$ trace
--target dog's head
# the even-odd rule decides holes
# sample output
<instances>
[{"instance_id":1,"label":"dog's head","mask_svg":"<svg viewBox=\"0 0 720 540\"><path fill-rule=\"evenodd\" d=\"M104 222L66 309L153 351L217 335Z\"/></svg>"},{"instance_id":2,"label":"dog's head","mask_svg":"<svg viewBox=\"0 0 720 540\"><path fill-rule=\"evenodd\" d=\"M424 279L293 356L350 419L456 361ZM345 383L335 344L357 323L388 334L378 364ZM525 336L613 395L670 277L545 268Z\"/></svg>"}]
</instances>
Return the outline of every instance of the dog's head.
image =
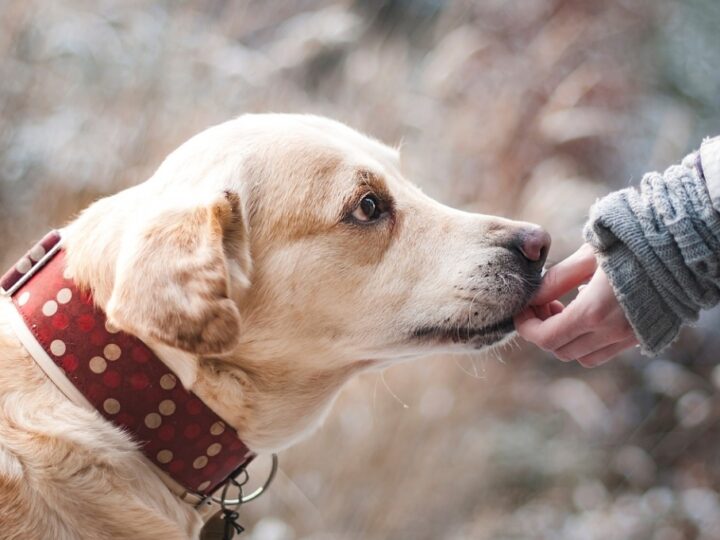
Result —
<instances>
[{"instance_id":1,"label":"dog's head","mask_svg":"<svg viewBox=\"0 0 720 540\"><path fill-rule=\"evenodd\" d=\"M111 320L120 327L187 351L203 355L227 353L248 339L261 339L272 350L330 348L346 359L385 359L443 350L464 350L495 344L512 330L511 316L523 307L538 284L550 239L538 226L454 210L428 197L402 176L397 151L333 121L313 116L279 115L248 115L202 132L175 151L148 182L99 203L108 207L92 216L96 223L83 234L100 234L114 221L112 235L120 237L103 257L108 271L88 277Z\"/></svg>"},{"instance_id":2,"label":"dog's head","mask_svg":"<svg viewBox=\"0 0 720 540\"><path fill-rule=\"evenodd\" d=\"M442 351L465 351L495 344L512 331L512 316L523 307L538 285L550 238L537 226L452 209L432 200L402 176L397 152L336 122L312 116L284 115L248 115L204 131L171 154L149 181L97 203L70 227L69 269L78 282L91 286L97 300L116 326L151 341L203 356L221 355L225 358L283 359L282 371L304 364L343 366L363 360L383 364L389 360Z\"/></svg>"}]
</instances>

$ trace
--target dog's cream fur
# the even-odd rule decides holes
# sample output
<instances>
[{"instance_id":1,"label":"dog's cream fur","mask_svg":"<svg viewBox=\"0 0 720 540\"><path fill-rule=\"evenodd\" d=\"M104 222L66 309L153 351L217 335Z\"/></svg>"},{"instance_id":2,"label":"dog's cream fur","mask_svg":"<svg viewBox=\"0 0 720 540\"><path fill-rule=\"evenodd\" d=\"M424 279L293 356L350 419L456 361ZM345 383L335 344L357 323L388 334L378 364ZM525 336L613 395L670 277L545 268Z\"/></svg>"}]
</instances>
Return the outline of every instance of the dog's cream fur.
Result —
<instances>
[{"instance_id":1,"label":"dog's cream fur","mask_svg":"<svg viewBox=\"0 0 720 540\"><path fill-rule=\"evenodd\" d=\"M478 348L502 341L510 328L492 325L508 319L526 303L537 276L527 270L511 243L527 224L457 211L433 201L402 177L397 152L338 123L313 116L248 115L204 131L173 152L148 181L93 204L64 229L69 274L80 286L89 288L114 325L145 340L189 388L235 428L250 448L258 452L280 451L318 427L343 384L357 372L422 354ZM162 539L197 537L201 522L194 510L171 494L125 435L98 415L71 403L38 368L11 331L5 310L13 308L2 298L0 306L0 531L2 538ZM377 195L387 212L375 223L362 223L349 216L369 191Z\"/></svg>"}]
</instances>

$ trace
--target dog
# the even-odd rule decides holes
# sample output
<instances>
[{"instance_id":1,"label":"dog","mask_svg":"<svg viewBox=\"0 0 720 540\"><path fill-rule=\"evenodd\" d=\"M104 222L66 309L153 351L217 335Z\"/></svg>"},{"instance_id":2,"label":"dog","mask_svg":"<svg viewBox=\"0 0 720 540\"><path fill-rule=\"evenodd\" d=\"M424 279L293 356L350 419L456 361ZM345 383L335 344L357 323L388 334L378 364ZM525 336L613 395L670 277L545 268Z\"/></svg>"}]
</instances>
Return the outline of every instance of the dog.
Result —
<instances>
[{"instance_id":1,"label":"dog","mask_svg":"<svg viewBox=\"0 0 720 540\"><path fill-rule=\"evenodd\" d=\"M536 290L551 239L539 226L452 209L431 199L403 177L397 151L338 122L311 115L248 114L201 132L171 153L148 181L93 203L62 230L65 255L65 277L92 294L93 301L113 326L144 341L182 384L228 424L254 453L281 451L312 433L322 422L343 385L356 374L422 355L483 349L504 342L513 331L512 316L522 309ZM198 512L168 489L131 437L101 415L70 401L38 366L9 324L11 301L0 298L0 534L3 538L104 539L197 538L203 522Z\"/></svg>"}]
</instances>

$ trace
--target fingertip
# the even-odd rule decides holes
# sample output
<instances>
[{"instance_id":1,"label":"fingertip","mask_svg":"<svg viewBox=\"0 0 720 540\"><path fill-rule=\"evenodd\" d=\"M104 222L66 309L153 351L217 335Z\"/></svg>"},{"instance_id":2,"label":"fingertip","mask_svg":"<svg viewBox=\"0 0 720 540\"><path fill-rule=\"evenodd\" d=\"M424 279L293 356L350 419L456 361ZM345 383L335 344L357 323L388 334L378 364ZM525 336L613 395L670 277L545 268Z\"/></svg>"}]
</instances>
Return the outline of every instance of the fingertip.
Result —
<instances>
[{"instance_id":1,"label":"fingertip","mask_svg":"<svg viewBox=\"0 0 720 540\"><path fill-rule=\"evenodd\" d=\"M541 285L532 298L530 303L534 305L540 305L552 302L572 290L592 276L597 267L597 262L593 248L587 244L583 244L577 251L548 270L543 277Z\"/></svg>"},{"instance_id":2,"label":"fingertip","mask_svg":"<svg viewBox=\"0 0 720 540\"><path fill-rule=\"evenodd\" d=\"M603 364L607 362L611 358L607 357L597 357L599 358L586 359L582 358L578 359L578 363L585 368L590 369L594 368Z\"/></svg>"},{"instance_id":3,"label":"fingertip","mask_svg":"<svg viewBox=\"0 0 720 540\"><path fill-rule=\"evenodd\" d=\"M534 329L541 321L535 314L532 308L528 307L519 313L514 317L514 324L516 330L520 336L529 341L533 341L531 335Z\"/></svg>"},{"instance_id":4,"label":"fingertip","mask_svg":"<svg viewBox=\"0 0 720 540\"><path fill-rule=\"evenodd\" d=\"M530 305L537 306L543 305L556 298L552 298L555 288L556 290L555 281L555 274L548 271L543 277L539 287L530 300Z\"/></svg>"},{"instance_id":5,"label":"fingertip","mask_svg":"<svg viewBox=\"0 0 720 540\"><path fill-rule=\"evenodd\" d=\"M513 317L513 321L517 330L518 329L528 320L536 317L535 313L534 313L532 308L526 306L522 311L518 313Z\"/></svg>"},{"instance_id":6,"label":"fingertip","mask_svg":"<svg viewBox=\"0 0 720 540\"><path fill-rule=\"evenodd\" d=\"M561 313L562 313L565 308L565 305L560 301L556 300L548 304L549 310L551 315L557 315Z\"/></svg>"},{"instance_id":7,"label":"fingertip","mask_svg":"<svg viewBox=\"0 0 720 540\"><path fill-rule=\"evenodd\" d=\"M546 304L542 305L536 306L531 306L531 308L535 314L536 317L542 320L544 320L551 316L550 307Z\"/></svg>"}]
</instances>

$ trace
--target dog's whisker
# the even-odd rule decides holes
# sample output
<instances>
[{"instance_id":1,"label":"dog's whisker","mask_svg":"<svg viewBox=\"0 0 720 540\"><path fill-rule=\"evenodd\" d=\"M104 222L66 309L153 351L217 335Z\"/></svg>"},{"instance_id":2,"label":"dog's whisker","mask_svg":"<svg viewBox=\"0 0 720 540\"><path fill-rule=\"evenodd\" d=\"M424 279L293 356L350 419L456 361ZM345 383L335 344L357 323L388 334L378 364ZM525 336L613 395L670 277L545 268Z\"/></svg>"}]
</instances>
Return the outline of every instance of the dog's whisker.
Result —
<instances>
[{"instance_id":1,"label":"dog's whisker","mask_svg":"<svg viewBox=\"0 0 720 540\"><path fill-rule=\"evenodd\" d=\"M373 386L373 390L372 407L373 412L375 411L377 392L378 383L379 379L379 376L376 376L375 381Z\"/></svg>"},{"instance_id":2,"label":"dog's whisker","mask_svg":"<svg viewBox=\"0 0 720 540\"><path fill-rule=\"evenodd\" d=\"M465 374L473 378L477 379L481 378L475 375L461 364L457 358L454 358L453 360L457 367Z\"/></svg>"},{"instance_id":3,"label":"dog's whisker","mask_svg":"<svg viewBox=\"0 0 720 540\"><path fill-rule=\"evenodd\" d=\"M391 389L386 380L384 376L384 371L383 371L381 372L380 373L380 377L385 387L390 394L397 402L401 404L404 409L408 409L409 407L406 403L399 398L395 392Z\"/></svg>"}]
</instances>

